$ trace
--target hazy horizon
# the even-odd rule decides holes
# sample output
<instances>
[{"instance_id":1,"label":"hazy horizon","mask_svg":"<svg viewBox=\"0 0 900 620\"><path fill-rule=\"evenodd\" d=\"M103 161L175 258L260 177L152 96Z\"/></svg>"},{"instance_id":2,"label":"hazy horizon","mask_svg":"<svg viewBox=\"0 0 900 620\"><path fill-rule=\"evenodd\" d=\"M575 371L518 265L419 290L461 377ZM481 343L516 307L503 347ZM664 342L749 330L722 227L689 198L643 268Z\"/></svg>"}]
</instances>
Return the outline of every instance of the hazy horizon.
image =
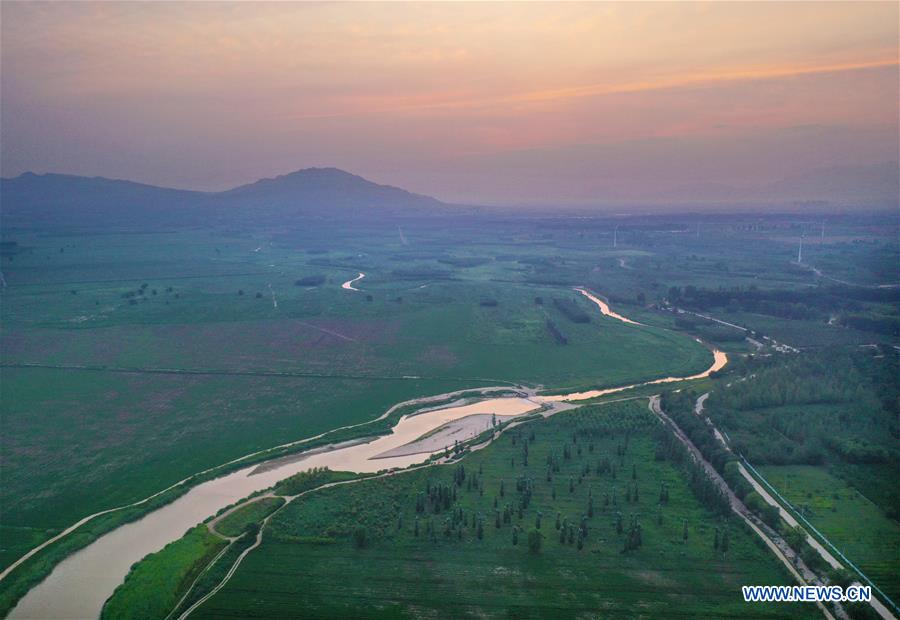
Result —
<instances>
[{"instance_id":1,"label":"hazy horizon","mask_svg":"<svg viewBox=\"0 0 900 620\"><path fill-rule=\"evenodd\" d=\"M828 199L837 205L896 204L898 145L898 5L894 3L638 4L266 4L2 3L2 176L49 172L123 179L167 187L215 191L309 167L333 167L455 204L571 206L708 202L753 204Z\"/></svg>"}]
</instances>

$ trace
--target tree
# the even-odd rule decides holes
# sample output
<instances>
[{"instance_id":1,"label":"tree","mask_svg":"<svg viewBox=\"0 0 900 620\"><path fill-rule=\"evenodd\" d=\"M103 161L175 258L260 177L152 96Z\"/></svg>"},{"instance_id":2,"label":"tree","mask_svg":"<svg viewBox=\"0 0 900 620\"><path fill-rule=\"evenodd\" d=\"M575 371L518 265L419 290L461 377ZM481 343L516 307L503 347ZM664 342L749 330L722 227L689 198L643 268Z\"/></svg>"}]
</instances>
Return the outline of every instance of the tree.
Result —
<instances>
[{"instance_id":1,"label":"tree","mask_svg":"<svg viewBox=\"0 0 900 620\"><path fill-rule=\"evenodd\" d=\"M366 527L360 526L354 530L353 537L354 546L358 549L366 548L367 542L367 536Z\"/></svg>"},{"instance_id":2,"label":"tree","mask_svg":"<svg viewBox=\"0 0 900 620\"><path fill-rule=\"evenodd\" d=\"M682 535L684 543L688 540L688 524L686 518L683 522L683 531Z\"/></svg>"},{"instance_id":3,"label":"tree","mask_svg":"<svg viewBox=\"0 0 900 620\"><path fill-rule=\"evenodd\" d=\"M728 530L726 529L723 533L722 538L720 544L720 550L723 555L727 552L729 547L729 543Z\"/></svg>"},{"instance_id":4,"label":"tree","mask_svg":"<svg viewBox=\"0 0 900 620\"><path fill-rule=\"evenodd\" d=\"M806 534L802 527L798 526L791 528L789 528L784 537L787 543L796 551L801 551L806 540Z\"/></svg>"},{"instance_id":5,"label":"tree","mask_svg":"<svg viewBox=\"0 0 900 620\"><path fill-rule=\"evenodd\" d=\"M512 535L512 543L515 547L518 543L518 526L514 526L513 528Z\"/></svg>"},{"instance_id":6,"label":"tree","mask_svg":"<svg viewBox=\"0 0 900 620\"><path fill-rule=\"evenodd\" d=\"M528 537L528 545L530 553L539 553L541 548L542 541L543 535L536 529L534 529L529 532Z\"/></svg>"}]
</instances>

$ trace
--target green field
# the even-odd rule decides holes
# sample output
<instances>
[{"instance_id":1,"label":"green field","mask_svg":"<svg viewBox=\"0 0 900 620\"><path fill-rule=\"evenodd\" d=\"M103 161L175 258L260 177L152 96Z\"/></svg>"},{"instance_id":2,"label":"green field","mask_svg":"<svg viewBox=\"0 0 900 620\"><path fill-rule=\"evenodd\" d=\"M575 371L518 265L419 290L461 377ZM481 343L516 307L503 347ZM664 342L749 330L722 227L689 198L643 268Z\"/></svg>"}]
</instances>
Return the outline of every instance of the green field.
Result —
<instances>
[{"instance_id":1,"label":"green field","mask_svg":"<svg viewBox=\"0 0 900 620\"><path fill-rule=\"evenodd\" d=\"M742 603L739 586L748 583L790 583L779 564L736 519L723 517L700 504L691 492L681 464L656 458L655 424L644 399L565 413L509 431L485 450L472 453L462 460L467 482L454 484L457 466L451 464L319 491L294 502L275 515L264 532L264 544L249 555L227 586L195 612L196 617L509 617L656 616L713 617L785 617L818 613L814 607L752 606ZM557 514L575 529L588 512L589 492L594 503L582 549L576 541L560 543ZM423 512L417 512L417 497L442 484L457 497L446 505L426 500ZM636 550L623 551L632 518L640 524L643 544ZM726 554L713 549L716 527L730 534ZM530 498L520 517L517 510L526 494L517 490L517 480L531 479ZM529 531L542 538L539 552L529 550ZM662 483L668 486L668 502L659 505ZM616 533L616 513L623 515L623 532ZM510 518L494 523L509 504ZM548 466L548 458L558 461L558 472ZM478 536L477 518L483 518L482 537ZM513 527L519 530L517 545L513 543ZM627 500L635 486L637 501ZM682 539L686 521L689 538Z\"/></svg>"},{"instance_id":2,"label":"green field","mask_svg":"<svg viewBox=\"0 0 900 620\"><path fill-rule=\"evenodd\" d=\"M32 247L4 271L11 286L4 294L3 357L3 528L39 528L27 537L4 536L2 558L7 564L32 543L92 512L138 500L196 472L250 452L374 418L399 400L510 381L555 387L622 384L672 374L698 372L710 363L707 350L679 334L659 329L639 329L602 317L584 300L575 301L595 318L588 324L571 323L548 302L553 296L576 297L568 288L491 282L479 270L418 259L418 269L453 270L453 280L432 281L425 288L399 270L390 243L356 259L368 274L363 293L340 289L340 282L355 275L349 267L333 267L355 256L350 251L298 252L293 239L270 245L256 237L177 232L146 235L57 238L37 237L24 243ZM327 275L326 284L312 288L293 285L294 280L318 271ZM567 335L570 345L559 346L545 327L549 316ZM251 250L265 244L266 256ZM267 282L279 301L273 306ZM489 296L497 306L481 305Z\"/></svg>"},{"instance_id":3,"label":"green field","mask_svg":"<svg viewBox=\"0 0 900 620\"><path fill-rule=\"evenodd\" d=\"M715 390L708 407L716 416L716 391L755 372L757 362L782 356L765 344L759 357L743 331L669 312L673 306L710 314L808 351L827 347L855 352L860 344L880 343L860 371L862 377L885 375L895 354L897 293L873 285L898 281L895 227L863 218L829 222L829 238L804 250L807 265L792 264L802 225L785 218L712 218L697 229L693 218L518 218L467 216L440 221L423 218L396 223L299 221L279 228L214 226L168 230L3 230L2 275L2 380L0 460L0 568L87 514L139 500L193 474L247 454L375 418L399 401L463 389L520 383L553 391L613 386L705 370L712 358L695 336L728 350L732 361L724 377L703 383ZM849 392L837 402L806 402L737 412L726 424L750 455L771 453L789 464L820 454L845 480L856 471L857 487L892 516L898 497L883 473L896 471L896 450L889 445L892 394L879 394L879 408ZM3 585L4 605L66 555L109 528L142 514L134 509L100 519L43 553ZM636 564L620 575L599 548L593 554L608 571L596 576L630 592L678 573L675 550L659 551L657 573L641 581ZM420 560L454 597L493 577L482 568L469 584L449 578L446 569L398 538L403 559L389 569L405 574ZM571 288L582 284L607 297L615 310L648 325L640 328L607 318ZM518 568L518 586L559 583L560 576ZM842 420L842 444L806 440L807 425L820 438L833 420ZM830 455L871 451L873 445L883 461L834 461ZM707 577L689 576L667 591L705 587ZM465 554L445 549L447 562L466 574ZM340 288L362 270L359 293ZM497 606L525 613L512 595ZM489 564L509 551L497 548L479 560ZM717 560L722 576L712 589L726 589L727 567ZM337 435L386 431L386 423ZM649 551L615 556L624 566ZM550 593L540 594L551 608L566 606ZM581 598L588 607L604 600L601 593ZM466 614L478 605L465 597L458 603ZM612 224L619 226L618 249L611 246ZM304 553L328 553L332 547L305 547ZM732 602L719 598L699 615ZM650 612L663 606L663 596L647 603ZM741 549L741 534L735 528L733 551ZM658 534L643 515L650 540ZM247 568L266 555L252 553ZM375 595L358 584L360 598ZM771 563L762 551L754 562ZM454 609L448 593L441 604ZM340 574L339 559L328 570ZM321 494L355 494L343 489Z\"/></svg>"},{"instance_id":4,"label":"green field","mask_svg":"<svg viewBox=\"0 0 900 620\"><path fill-rule=\"evenodd\" d=\"M896 601L900 596L900 584L897 579L900 569L900 525L895 520L887 518L880 508L844 480L828 473L824 468L805 466L761 467L764 476L803 516L826 536L843 554L855 564L877 585Z\"/></svg>"}]
</instances>

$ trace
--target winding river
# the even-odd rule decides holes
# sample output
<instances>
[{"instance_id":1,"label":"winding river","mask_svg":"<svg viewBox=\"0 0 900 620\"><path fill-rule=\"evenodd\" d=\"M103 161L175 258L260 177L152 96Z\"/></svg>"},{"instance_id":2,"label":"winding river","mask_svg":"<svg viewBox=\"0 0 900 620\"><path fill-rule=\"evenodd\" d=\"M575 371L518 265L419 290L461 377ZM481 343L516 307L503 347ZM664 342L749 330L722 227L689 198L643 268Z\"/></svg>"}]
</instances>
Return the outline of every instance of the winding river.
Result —
<instances>
[{"instance_id":1,"label":"winding river","mask_svg":"<svg viewBox=\"0 0 900 620\"><path fill-rule=\"evenodd\" d=\"M363 272L359 272L357 277L347 281L342 284L342 288L346 290L359 291L361 290L356 288L352 285L356 282L359 281L365 277L365 275Z\"/></svg>"},{"instance_id":2,"label":"winding river","mask_svg":"<svg viewBox=\"0 0 900 620\"><path fill-rule=\"evenodd\" d=\"M179 498L138 520L115 529L59 563L45 580L33 588L11 612L9 618L97 618L106 600L123 580L134 563L180 537L190 528L226 507L289 476L314 467L328 467L334 470L369 472L405 467L422 462L430 455L426 452L405 453L397 449L445 426L465 424L464 418L482 425L486 414L506 418L540 410L546 416L569 407L568 402L588 399L641 386L705 377L727 364L726 354L713 349L714 362L707 371L688 377L669 377L632 385L552 396L542 396L530 393L518 396L486 398L472 402L459 399L441 407L425 408L401 418L390 434L369 440L336 444L252 466L198 485ZM608 305L587 289L575 289L598 306L604 315L637 326L641 324L612 312ZM362 272L359 277L344 284L344 288L353 290L352 283L364 277Z\"/></svg>"}]
</instances>

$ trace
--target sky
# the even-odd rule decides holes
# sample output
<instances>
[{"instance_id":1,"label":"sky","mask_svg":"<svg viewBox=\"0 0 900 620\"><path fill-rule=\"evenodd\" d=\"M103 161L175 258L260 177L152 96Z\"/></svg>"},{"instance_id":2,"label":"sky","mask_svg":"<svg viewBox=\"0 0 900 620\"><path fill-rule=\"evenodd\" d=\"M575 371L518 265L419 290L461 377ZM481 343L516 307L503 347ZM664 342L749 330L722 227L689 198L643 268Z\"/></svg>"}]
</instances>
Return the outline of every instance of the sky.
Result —
<instances>
[{"instance_id":1,"label":"sky","mask_svg":"<svg viewBox=\"0 0 900 620\"><path fill-rule=\"evenodd\" d=\"M174 187L217 190L311 166L332 166L449 201L482 204L578 205L641 202L815 197L824 186L838 196L850 186L892 185L899 140L898 3L833 2L763 3L272 3L4 2L0 6L0 172L9 177L28 170L121 178Z\"/></svg>"}]
</instances>

